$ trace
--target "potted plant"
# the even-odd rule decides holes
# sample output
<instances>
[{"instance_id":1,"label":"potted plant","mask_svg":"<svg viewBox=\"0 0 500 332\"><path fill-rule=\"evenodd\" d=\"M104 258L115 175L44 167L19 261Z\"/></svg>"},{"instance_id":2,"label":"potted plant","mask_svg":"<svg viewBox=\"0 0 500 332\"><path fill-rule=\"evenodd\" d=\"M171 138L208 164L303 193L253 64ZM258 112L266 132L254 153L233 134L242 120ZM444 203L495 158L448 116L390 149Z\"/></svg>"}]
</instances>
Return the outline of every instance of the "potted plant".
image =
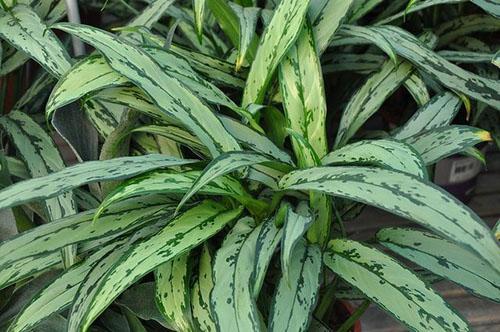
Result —
<instances>
[{"instance_id":1,"label":"potted plant","mask_svg":"<svg viewBox=\"0 0 500 332\"><path fill-rule=\"evenodd\" d=\"M134 19L112 33L95 26L65 23L45 23L31 6L2 2L0 37L41 64L49 78L34 82L22 100L34 101L41 84L52 90L40 114L24 112L22 107L0 118L4 147L2 173L11 181L0 192L0 209L19 209L16 224L24 217L37 226L0 243L0 287L8 299L0 315L0 325L10 331L26 331L42 327L54 331L162 331L340 331L359 330L359 318L370 303L378 305L411 330L471 330L467 322L429 286L438 276L456 282L477 295L499 302L500 296L499 246L492 232L474 212L430 181L428 167L450 154L461 153L491 138L487 131L474 127L450 125L455 110L445 102L462 94L498 109L500 104L500 82L463 70L427 46L437 41L431 32L418 37L398 27L382 24L361 25L362 20L392 20L391 13L357 1L284 0L257 8L252 1L193 1L193 5L164 0L148 1L147 7L133 2ZM50 136L50 120L67 105L79 106L99 134L99 159L66 167ZM328 91L324 89L322 58L335 58L336 63L353 64L362 54L346 53L363 46L382 63L368 77L344 87L343 111L337 124L326 122L334 108L327 107ZM345 231L344 224L363 205L375 206L418 223L422 229L382 228L370 244L353 241ZM361 134L363 125L401 85L413 93L419 103L410 119L390 133ZM72 59L53 31L60 31L78 37L96 51L78 60ZM441 90L428 98L422 92L428 85ZM362 300L354 310L342 302L347 299ZM406 265L407 260L422 266L426 273ZM495 14L498 7L478 4Z\"/></svg>"}]
</instances>

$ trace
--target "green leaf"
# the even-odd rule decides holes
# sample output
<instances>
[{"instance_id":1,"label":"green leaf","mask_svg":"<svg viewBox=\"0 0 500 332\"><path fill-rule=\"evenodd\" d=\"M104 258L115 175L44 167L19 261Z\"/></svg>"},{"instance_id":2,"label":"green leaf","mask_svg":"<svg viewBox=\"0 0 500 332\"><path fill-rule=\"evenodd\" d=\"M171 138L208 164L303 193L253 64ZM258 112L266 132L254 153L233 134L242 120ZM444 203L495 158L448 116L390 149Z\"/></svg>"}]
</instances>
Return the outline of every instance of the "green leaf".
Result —
<instances>
[{"instance_id":1,"label":"green leaf","mask_svg":"<svg viewBox=\"0 0 500 332\"><path fill-rule=\"evenodd\" d=\"M430 182L424 182L413 176L394 171L374 168L353 166L343 167L317 167L290 173L283 177L280 183L281 189L314 190L371 205L416 222L476 253L496 269L500 254L497 243L484 223L474 212L452 196Z\"/></svg>"},{"instance_id":2,"label":"green leaf","mask_svg":"<svg viewBox=\"0 0 500 332\"><path fill-rule=\"evenodd\" d=\"M181 173L160 171L143 175L125 182L120 185L106 197L99 208L96 213L96 218L108 208L113 205L128 198L154 194L161 194L165 195L178 194L185 194L192 187L194 182L200 177L201 171L186 171ZM210 183L205 186L198 192L205 195L228 196L232 197L247 206L262 207L262 203L253 198L237 180L228 176L223 176L215 179Z\"/></svg>"},{"instance_id":3,"label":"green leaf","mask_svg":"<svg viewBox=\"0 0 500 332\"><path fill-rule=\"evenodd\" d=\"M28 7L23 5L17 5L0 17L0 37L6 40L21 51L26 53L35 60L50 73L56 77L62 76L71 66L71 59L53 32L49 31L45 25L34 11Z\"/></svg>"},{"instance_id":4,"label":"green leaf","mask_svg":"<svg viewBox=\"0 0 500 332\"><path fill-rule=\"evenodd\" d=\"M245 107L252 103L257 104L262 104L269 83L275 71L281 60L288 50L292 45L300 33L309 2L309 0L282 0L276 10L271 21L267 26L261 38L257 53L251 67L245 88L242 102L242 106Z\"/></svg>"},{"instance_id":5,"label":"green leaf","mask_svg":"<svg viewBox=\"0 0 500 332\"><path fill-rule=\"evenodd\" d=\"M155 270L156 290L156 303L160 310L167 320L180 331L192 331L192 326L191 308L190 299L190 271L188 263L189 259L189 251L161 265Z\"/></svg>"},{"instance_id":6,"label":"green leaf","mask_svg":"<svg viewBox=\"0 0 500 332\"><path fill-rule=\"evenodd\" d=\"M304 239L298 241L293 251L294 258L291 262L288 277L283 276L280 280L273 301L271 309L269 331L307 331L308 326L314 309L319 291L322 262L322 254L319 246L315 245L308 245Z\"/></svg>"},{"instance_id":7,"label":"green leaf","mask_svg":"<svg viewBox=\"0 0 500 332\"><path fill-rule=\"evenodd\" d=\"M150 2L150 5L143 10L143 11L127 24L127 26L132 27L137 26L151 28L162 16L168 8L175 0L157 0Z\"/></svg>"},{"instance_id":8,"label":"green leaf","mask_svg":"<svg viewBox=\"0 0 500 332\"><path fill-rule=\"evenodd\" d=\"M491 136L489 132L478 128L458 125L442 127L427 131L419 135L410 137L403 141L410 145L420 154L426 165L429 165L449 156L462 152L468 148L485 141L491 141Z\"/></svg>"},{"instance_id":9,"label":"green leaf","mask_svg":"<svg viewBox=\"0 0 500 332\"><path fill-rule=\"evenodd\" d=\"M281 243L281 266L283 273L283 278L287 281L290 287L291 273L292 268L295 267L296 258L294 254L295 247L303 240L303 235L311 225L314 219L306 204L300 204L297 213L293 212L290 207L287 208L285 217L284 232ZM302 250L307 249L302 244Z\"/></svg>"},{"instance_id":10,"label":"green leaf","mask_svg":"<svg viewBox=\"0 0 500 332\"><path fill-rule=\"evenodd\" d=\"M236 151L222 154L210 162L193 184L191 188L188 190L179 203L178 208L179 209L198 191L204 186L219 177L241 168L270 161L268 157L255 153L244 151L246 152L240 152Z\"/></svg>"},{"instance_id":11,"label":"green leaf","mask_svg":"<svg viewBox=\"0 0 500 332\"><path fill-rule=\"evenodd\" d=\"M328 46L332 39L335 33L344 21L350 8L355 0L311 0L308 11L308 16L312 26L316 47L317 53L321 55Z\"/></svg>"},{"instance_id":12,"label":"green leaf","mask_svg":"<svg viewBox=\"0 0 500 332\"><path fill-rule=\"evenodd\" d=\"M305 24L296 42L286 54L279 67L279 74L281 91L288 127L303 137L319 158L323 157L327 152L326 125L326 101L321 66L316 50L313 32L308 24ZM300 145L292 138L293 145L296 156L304 155ZM309 166L315 165L315 160L299 160L303 164Z\"/></svg>"},{"instance_id":13,"label":"green leaf","mask_svg":"<svg viewBox=\"0 0 500 332\"><path fill-rule=\"evenodd\" d=\"M251 149L262 154L266 155L290 165L293 165L293 161L287 153L280 149L267 137L259 133L245 125L229 117L221 116L220 118L224 126L229 133L235 137L238 142Z\"/></svg>"},{"instance_id":14,"label":"green leaf","mask_svg":"<svg viewBox=\"0 0 500 332\"><path fill-rule=\"evenodd\" d=\"M198 276L192 289L191 296L191 305L193 320L195 324L200 331L215 332L216 329L210 305L210 294L213 288L214 284L212 273L212 257L208 246L205 244L200 255L199 264Z\"/></svg>"},{"instance_id":15,"label":"green leaf","mask_svg":"<svg viewBox=\"0 0 500 332\"><path fill-rule=\"evenodd\" d=\"M215 320L217 331L258 331L261 327L257 305L252 293L251 276L254 270L255 242L260 230L255 227L255 223L253 219L249 217L245 217L237 222L231 231L226 237L216 255L213 269L214 285L211 295L211 304L212 310Z\"/></svg>"},{"instance_id":16,"label":"green leaf","mask_svg":"<svg viewBox=\"0 0 500 332\"><path fill-rule=\"evenodd\" d=\"M247 51L248 51L255 36L255 31L258 17L261 9L254 7L243 7L239 5L232 2L228 2L231 8L238 18L239 24L238 53L235 66L237 71L239 71L243 64L247 55Z\"/></svg>"},{"instance_id":17,"label":"green leaf","mask_svg":"<svg viewBox=\"0 0 500 332\"><path fill-rule=\"evenodd\" d=\"M18 331L26 331L31 330L44 319L54 313L61 312L69 306L75 296L80 284L88 273L101 259L114 250L120 250L120 246L127 242L124 240L118 240L104 247L92 255L85 259L82 263L75 265L61 275L37 294L31 300L16 317L16 318L9 327L9 331L13 332Z\"/></svg>"},{"instance_id":18,"label":"green leaf","mask_svg":"<svg viewBox=\"0 0 500 332\"><path fill-rule=\"evenodd\" d=\"M436 28L434 30L439 37L439 47L443 47L444 45L448 45L459 38L465 36L480 32L483 33L492 32L496 32L500 30L500 23L498 19L489 15L477 14L473 14L469 15L462 15L450 20L447 20Z\"/></svg>"},{"instance_id":19,"label":"green leaf","mask_svg":"<svg viewBox=\"0 0 500 332\"><path fill-rule=\"evenodd\" d=\"M127 232L159 218L165 214L173 212L173 207L164 201L154 201L149 204L135 203L128 201L117 207L112 211L102 216L99 223L92 223L94 211L90 211L70 216L60 220L45 224L25 232L10 239L0 243L0 252L5 253L0 259L0 289L17 281L62 262L58 250L72 244L82 243L81 252L90 250Z\"/></svg>"},{"instance_id":20,"label":"green leaf","mask_svg":"<svg viewBox=\"0 0 500 332\"><path fill-rule=\"evenodd\" d=\"M452 93L448 92L444 92L435 96L427 103L418 110L404 125L400 127L392 134L395 139L402 140L420 134L426 131L449 125L460 109L461 105L461 101L459 97Z\"/></svg>"},{"instance_id":21,"label":"green leaf","mask_svg":"<svg viewBox=\"0 0 500 332\"><path fill-rule=\"evenodd\" d=\"M432 234L410 229L394 228L387 228L377 232L377 238L380 243L394 252L434 273L459 284L463 286L475 294L500 302L500 274L468 251L447 240L443 239Z\"/></svg>"},{"instance_id":22,"label":"green leaf","mask_svg":"<svg viewBox=\"0 0 500 332\"><path fill-rule=\"evenodd\" d=\"M465 321L434 291L408 269L402 266L398 262L375 249L366 246L351 240L339 239L330 242L328 250L324 257L325 264L343 279L362 291L370 299L413 331L449 331L456 330L467 331L471 330Z\"/></svg>"},{"instance_id":23,"label":"green leaf","mask_svg":"<svg viewBox=\"0 0 500 332\"><path fill-rule=\"evenodd\" d=\"M349 17L349 21L351 22L356 21L363 17L370 12L384 0L354 0L354 3ZM403 2L405 1L400 1Z\"/></svg>"},{"instance_id":24,"label":"green leaf","mask_svg":"<svg viewBox=\"0 0 500 332\"><path fill-rule=\"evenodd\" d=\"M218 232L229 222L238 217L242 210L241 208L229 211L217 203L206 201L179 216L170 222L162 231L148 239L133 246L107 271L101 276L100 281L92 286L96 290L88 297L84 292L80 301L75 303L70 316L69 325L70 330L86 330L97 316L122 292L140 278L160 265L195 247Z\"/></svg>"},{"instance_id":25,"label":"green leaf","mask_svg":"<svg viewBox=\"0 0 500 332\"><path fill-rule=\"evenodd\" d=\"M105 57L112 68L129 79L135 84L142 88L151 98L162 111L178 120L198 137L208 148L213 156L217 156L221 152L225 152L240 149L233 137L229 135L217 118L209 108L179 80L164 72L158 64L143 50L133 45L124 42L110 33L88 26L64 23L55 25L54 27L77 36L98 49ZM182 105L179 104L178 100L182 100Z\"/></svg>"},{"instance_id":26,"label":"green leaf","mask_svg":"<svg viewBox=\"0 0 500 332\"><path fill-rule=\"evenodd\" d=\"M335 149L344 146L364 123L381 107L384 102L413 72L413 66L407 62L399 60L395 63L387 60L378 72L369 77L367 81L356 92L351 98L344 111L342 117L335 141Z\"/></svg>"},{"instance_id":27,"label":"green leaf","mask_svg":"<svg viewBox=\"0 0 500 332\"><path fill-rule=\"evenodd\" d=\"M195 30L198 36L200 43L202 42L203 32L203 23L205 11L205 0L193 0L194 16L195 26Z\"/></svg>"},{"instance_id":28,"label":"green leaf","mask_svg":"<svg viewBox=\"0 0 500 332\"><path fill-rule=\"evenodd\" d=\"M282 229L276 225L276 221L277 215L272 218L268 218L257 227L258 234L254 244L255 251L254 256L254 269L251 276L250 282L254 299L257 300L259 296L270 262L278 246L283 235Z\"/></svg>"},{"instance_id":29,"label":"green leaf","mask_svg":"<svg viewBox=\"0 0 500 332\"><path fill-rule=\"evenodd\" d=\"M421 70L444 86L464 94L470 97L483 102L497 109L500 109L500 83L495 80L485 78L467 71L447 61L425 46L415 37L409 33L396 27L388 26L371 28L383 35L399 55L405 58Z\"/></svg>"},{"instance_id":30,"label":"green leaf","mask_svg":"<svg viewBox=\"0 0 500 332\"><path fill-rule=\"evenodd\" d=\"M380 25L386 24L400 18L405 18L408 14L416 12L421 11L426 8L428 8L436 5L447 4L453 4L466 2L468 0L433 0L419 1L417 2L413 0L410 7L410 2L405 9L399 12L381 20L375 24Z\"/></svg>"},{"instance_id":31,"label":"green leaf","mask_svg":"<svg viewBox=\"0 0 500 332\"><path fill-rule=\"evenodd\" d=\"M426 84L420 76L419 74L414 72L405 82L404 85L408 91L412 96L416 102L418 106L422 106L428 102L429 102L430 98L429 92Z\"/></svg>"},{"instance_id":32,"label":"green leaf","mask_svg":"<svg viewBox=\"0 0 500 332\"><path fill-rule=\"evenodd\" d=\"M500 3L496 2L497 1L485 0L471 0L471 2L482 8L484 10L498 19L500 18Z\"/></svg>"},{"instance_id":33,"label":"green leaf","mask_svg":"<svg viewBox=\"0 0 500 332\"><path fill-rule=\"evenodd\" d=\"M131 177L154 169L191 164L195 160L185 160L158 154L152 154L143 156L118 158L102 161L94 161L86 162L74 165L48 175L20 182L0 191L0 208L5 208L15 206L35 200L48 199L85 184L101 181L117 180ZM50 156L44 150L45 157Z\"/></svg>"},{"instance_id":34,"label":"green leaf","mask_svg":"<svg viewBox=\"0 0 500 332\"><path fill-rule=\"evenodd\" d=\"M368 165L381 167L414 175L422 179L427 179L428 177L426 166L421 156L411 145L391 139L381 139L379 140L365 140L350 144L331 152L323 158L322 165L349 164Z\"/></svg>"}]
</instances>

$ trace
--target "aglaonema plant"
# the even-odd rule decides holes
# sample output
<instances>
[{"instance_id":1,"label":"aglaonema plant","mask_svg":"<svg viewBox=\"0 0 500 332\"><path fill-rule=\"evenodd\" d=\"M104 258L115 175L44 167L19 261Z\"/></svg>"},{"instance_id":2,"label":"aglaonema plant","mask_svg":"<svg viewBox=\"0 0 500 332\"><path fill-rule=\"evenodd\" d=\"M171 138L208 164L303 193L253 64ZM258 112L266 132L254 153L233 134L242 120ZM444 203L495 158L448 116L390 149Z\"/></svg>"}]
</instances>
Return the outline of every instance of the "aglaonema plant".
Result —
<instances>
[{"instance_id":1,"label":"aglaonema plant","mask_svg":"<svg viewBox=\"0 0 500 332\"><path fill-rule=\"evenodd\" d=\"M445 277L478 296L500 302L500 250L493 233L473 211L429 180L433 163L456 153L480 155L474 146L492 139L484 129L451 123L464 102L469 108L472 100L493 112L500 110L500 83L498 77L479 75L454 63L476 63L487 56L466 46L447 51L473 31L495 31L499 25L500 5L487 1L473 1L475 23L457 32L434 16L438 28L415 36L397 25L439 3L395 1L385 11L376 6L383 1L283 0L257 4L253 1L195 0L191 3L157 0L139 11L134 6L110 5L137 12L127 25L112 32L87 25L55 22L62 16L51 12L61 1L19 1L15 4L1 3L0 36L8 55L6 73L20 67L29 56L44 70L11 112L0 117L3 140L0 209L10 209L18 226L27 218L29 229L0 243L0 288L11 304L3 307L0 324L9 331L27 331L46 326L63 331L158 331L329 331L335 299L363 299L363 305L338 330L347 331L371 302L379 306L412 331L469 331L469 325L431 286L432 281ZM66 167L50 136L50 120L75 102L100 135L100 158ZM350 239L343 225L367 204L415 222L420 228L384 228L367 244ZM416 102L411 116L394 130L363 136L364 125L396 90L406 89ZM355 80L340 85L347 91L339 120L333 121L334 106L326 107L331 92L325 89L325 73L344 71L368 75L361 83ZM54 31L74 35L96 50L80 59L72 59ZM469 22L450 5L445 16ZM408 260L421 267L420 271L407 265ZM36 117L40 106L44 117Z\"/></svg>"}]
</instances>

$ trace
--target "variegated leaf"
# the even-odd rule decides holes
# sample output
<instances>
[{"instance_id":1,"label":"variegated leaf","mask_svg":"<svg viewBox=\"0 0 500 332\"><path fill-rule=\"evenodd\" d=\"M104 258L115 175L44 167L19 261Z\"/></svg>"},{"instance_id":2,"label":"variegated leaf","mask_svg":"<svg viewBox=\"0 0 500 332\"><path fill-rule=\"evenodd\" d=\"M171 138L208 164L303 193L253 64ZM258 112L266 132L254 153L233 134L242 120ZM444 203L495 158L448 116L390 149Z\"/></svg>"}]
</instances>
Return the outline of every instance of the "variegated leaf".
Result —
<instances>
[{"instance_id":1,"label":"variegated leaf","mask_svg":"<svg viewBox=\"0 0 500 332\"><path fill-rule=\"evenodd\" d=\"M303 236L314 220L307 206L304 202L301 202L296 213L292 211L291 207L287 207L285 218L284 231L281 243L281 266L283 273L283 279L288 282L288 286L290 286L291 278L291 268L296 267L294 264L295 257L294 256L294 248L303 240Z\"/></svg>"},{"instance_id":2,"label":"variegated leaf","mask_svg":"<svg viewBox=\"0 0 500 332\"><path fill-rule=\"evenodd\" d=\"M259 233L259 229L255 227L255 223L253 219L249 217L245 217L237 222L231 231L226 237L221 248L217 251L213 269L214 283L214 287L211 294L211 304L212 310L215 320L217 331L257 331L261 329L261 324L256 303L252 293L252 287L250 280L254 269L255 249L255 242Z\"/></svg>"},{"instance_id":3,"label":"variegated leaf","mask_svg":"<svg viewBox=\"0 0 500 332\"><path fill-rule=\"evenodd\" d=\"M248 152L240 152L236 151L222 154L209 163L203 171L198 179L193 183L192 187L188 190L179 203L178 209L180 208L198 191L204 186L210 182L224 175L241 168L270 161L268 157L256 153ZM259 212L258 210L253 212Z\"/></svg>"},{"instance_id":4,"label":"variegated leaf","mask_svg":"<svg viewBox=\"0 0 500 332\"><path fill-rule=\"evenodd\" d=\"M423 106L402 126L397 129L393 134L393 138L400 140L406 139L410 137L424 132L430 130L449 125L458 112L461 106L461 101L459 97L452 93L448 92L444 92L433 97L428 103Z\"/></svg>"},{"instance_id":5,"label":"variegated leaf","mask_svg":"<svg viewBox=\"0 0 500 332\"><path fill-rule=\"evenodd\" d=\"M414 175L422 179L427 179L428 177L426 166L422 158L416 150L411 145L391 139L382 139L378 140L367 140L361 141L347 145L337 150L332 151L322 159L322 165L348 164L371 165L398 171Z\"/></svg>"},{"instance_id":6,"label":"variegated leaf","mask_svg":"<svg viewBox=\"0 0 500 332\"><path fill-rule=\"evenodd\" d=\"M30 201L42 199L48 199L85 184L101 181L105 181L123 179L137 175L155 169L189 164L194 162L194 160L187 160L156 154L142 156L117 158L103 161L92 161L78 164L50 174L42 177L35 178L17 183L5 189L0 191L0 208L5 208L25 203ZM45 152L45 156L49 155Z\"/></svg>"},{"instance_id":7,"label":"variegated leaf","mask_svg":"<svg viewBox=\"0 0 500 332\"><path fill-rule=\"evenodd\" d=\"M337 275L360 290L369 298L410 329L417 331L423 330L428 331L470 331L468 324L436 293L425 283L421 280L408 269L400 265L397 261L374 249L351 240L338 239L330 242L328 250L324 257L325 264Z\"/></svg>"},{"instance_id":8,"label":"variegated leaf","mask_svg":"<svg viewBox=\"0 0 500 332\"><path fill-rule=\"evenodd\" d=\"M213 156L217 156L221 152L225 152L240 149L233 137L229 135L220 122L208 107L180 81L164 72L161 68L146 52L135 46L122 41L114 35L92 27L65 23L66 24L56 24L54 27L77 36L98 49L105 57L112 68L129 79L143 89L161 110L180 121L185 126L191 130L207 147ZM182 104L179 104L178 100L182 100Z\"/></svg>"},{"instance_id":9,"label":"variegated leaf","mask_svg":"<svg viewBox=\"0 0 500 332\"><path fill-rule=\"evenodd\" d=\"M455 125L428 130L421 134L407 138L403 141L410 145L420 154L426 165L432 164L446 157L459 153L463 153L466 149L483 142L492 140L490 133L482 129L465 126Z\"/></svg>"},{"instance_id":10,"label":"variegated leaf","mask_svg":"<svg viewBox=\"0 0 500 332\"><path fill-rule=\"evenodd\" d=\"M432 234L417 230L397 228L387 228L377 232L377 238L379 242L389 249L411 261L416 263L434 273L461 285L477 295L485 297L500 303L500 274L474 255L453 243Z\"/></svg>"},{"instance_id":11,"label":"variegated leaf","mask_svg":"<svg viewBox=\"0 0 500 332\"><path fill-rule=\"evenodd\" d=\"M294 259L290 263L289 273L287 277L283 276L280 280L273 301L271 309L269 331L307 331L312 314L315 306L319 291L322 262L322 254L319 246L315 245L308 245L304 239L301 239L293 249L293 253Z\"/></svg>"},{"instance_id":12,"label":"variegated leaf","mask_svg":"<svg viewBox=\"0 0 500 332\"><path fill-rule=\"evenodd\" d=\"M214 286L212 271L212 255L207 245L205 244L200 255L199 264L198 277L192 289L191 296L191 305L193 320L198 329L202 331L212 332L216 331L214 320L210 305L210 294Z\"/></svg>"},{"instance_id":13,"label":"variegated leaf","mask_svg":"<svg viewBox=\"0 0 500 332\"><path fill-rule=\"evenodd\" d=\"M314 190L375 206L405 218L417 222L443 236L476 253L484 260L491 264L493 268L498 269L496 262L500 259L500 253L498 246L491 233L484 223L474 212L452 196L432 183L424 182L413 176L389 170L357 166L342 167L320 167L292 172L283 177L280 183L281 189Z\"/></svg>"},{"instance_id":14,"label":"variegated leaf","mask_svg":"<svg viewBox=\"0 0 500 332\"><path fill-rule=\"evenodd\" d=\"M317 52L320 56L328 46L334 35L337 30L346 18L348 12L355 0L311 0L308 11L308 16L312 26Z\"/></svg>"},{"instance_id":15,"label":"variegated leaf","mask_svg":"<svg viewBox=\"0 0 500 332\"><path fill-rule=\"evenodd\" d=\"M155 295L157 305L162 313L168 321L180 331L193 331L193 326L191 312L190 280L189 255L188 251L159 266L155 271L156 297Z\"/></svg>"},{"instance_id":16,"label":"variegated leaf","mask_svg":"<svg viewBox=\"0 0 500 332\"><path fill-rule=\"evenodd\" d=\"M279 67L279 74L281 91L285 113L287 120L287 126L300 135L310 144L313 150L320 159L327 153L326 124L326 104L323 80L320 63L316 50L313 33L310 26L306 23L300 33L295 45L293 45L285 56ZM301 148L293 138L295 155L299 156ZM300 163L309 166L315 165L315 162L311 160L301 160Z\"/></svg>"},{"instance_id":17,"label":"variegated leaf","mask_svg":"<svg viewBox=\"0 0 500 332\"><path fill-rule=\"evenodd\" d=\"M242 102L242 106L245 107L252 103L257 104L262 104L270 80L281 60L300 33L307 9L309 0L282 0L275 12L271 21L264 31L247 79Z\"/></svg>"},{"instance_id":18,"label":"variegated leaf","mask_svg":"<svg viewBox=\"0 0 500 332\"><path fill-rule=\"evenodd\" d=\"M344 111L342 117L335 141L335 148L343 147L348 141L357 131L380 107L383 103L413 72L413 66L407 62L399 60L396 64L387 60L378 73L373 74L351 98Z\"/></svg>"},{"instance_id":19,"label":"variegated leaf","mask_svg":"<svg viewBox=\"0 0 500 332\"><path fill-rule=\"evenodd\" d=\"M27 6L21 5L16 5L7 13L0 17L0 37L6 40L18 49L27 54L39 63L50 73L56 77L62 76L71 66L71 59L62 45L55 35L52 31L47 31L47 27L33 10Z\"/></svg>"},{"instance_id":20,"label":"variegated leaf","mask_svg":"<svg viewBox=\"0 0 500 332\"><path fill-rule=\"evenodd\" d=\"M227 210L222 206L214 202L206 201L179 216L170 222L157 234L133 246L108 270L101 277L99 282L93 285L94 290L91 294L80 292L82 298L73 306L69 321L69 330L86 330L99 314L122 292L129 286L140 278L160 265L195 247L212 236L219 231L229 222L238 217L243 209Z\"/></svg>"},{"instance_id":21,"label":"variegated leaf","mask_svg":"<svg viewBox=\"0 0 500 332\"><path fill-rule=\"evenodd\" d=\"M259 13L260 13L260 8L252 7L244 7L232 2L228 2L231 8L238 18L239 24L238 56L237 57L235 66L237 71L239 71L243 64L247 55L247 52L253 39L254 39L256 26Z\"/></svg>"}]
</instances>

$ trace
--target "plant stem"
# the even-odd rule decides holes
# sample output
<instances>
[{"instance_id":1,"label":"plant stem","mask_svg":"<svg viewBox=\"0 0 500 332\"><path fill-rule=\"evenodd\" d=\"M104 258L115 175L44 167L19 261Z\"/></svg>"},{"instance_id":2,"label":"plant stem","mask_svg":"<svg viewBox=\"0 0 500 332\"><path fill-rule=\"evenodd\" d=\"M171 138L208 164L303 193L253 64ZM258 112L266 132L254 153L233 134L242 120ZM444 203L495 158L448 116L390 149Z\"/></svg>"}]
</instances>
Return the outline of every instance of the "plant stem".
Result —
<instances>
[{"instance_id":1,"label":"plant stem","mask_svg":"<svg viewBox=\"0 0 500 332\"><path fill-rule=\"evenodd\" d=\"M338 278L335 278L326 288L326 290L322 296L321 300L316 310L315 315L317 317L320 319L323 319L331 305L335 299L335 292L338 280Z\"/></svg>"},{"instance_id":2,"label":"plant stem","mask_svg":"<svg viewBox=\"0 0 500 332\"><path fill-rule=\"evenodd\" d=\"M337 331L338 332L346 332L350 330L355 323L362 315L370 305L370 300L365 300L355 311L340 327Z\"/></svg>"}]
</instances>

